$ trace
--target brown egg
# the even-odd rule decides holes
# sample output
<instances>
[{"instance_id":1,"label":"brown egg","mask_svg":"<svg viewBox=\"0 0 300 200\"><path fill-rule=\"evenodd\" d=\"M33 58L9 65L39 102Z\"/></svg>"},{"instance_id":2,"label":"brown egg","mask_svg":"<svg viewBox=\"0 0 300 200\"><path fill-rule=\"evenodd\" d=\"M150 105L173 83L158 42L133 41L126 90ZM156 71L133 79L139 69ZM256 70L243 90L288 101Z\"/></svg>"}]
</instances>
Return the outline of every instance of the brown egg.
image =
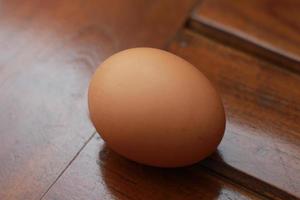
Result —
<instances>
[{"instance_id":1,"label":"brown egg","mask_svg":"<svg viewBox=\"0 0 300 200\"><path fill-rule=\"evenodd\" d=\"M93 123L100 135L111 149L127 158L142 164L163 167L179 167L193 164L203 159L215 151L223 136L225 125L225 118L223 106L220 98L216 91L206 77L192 65L178 56L162 50L150 48L133 48L115 54L104 61L96 71L90 83L88 98L90 115Z\"/></svg>"}]
</instances>

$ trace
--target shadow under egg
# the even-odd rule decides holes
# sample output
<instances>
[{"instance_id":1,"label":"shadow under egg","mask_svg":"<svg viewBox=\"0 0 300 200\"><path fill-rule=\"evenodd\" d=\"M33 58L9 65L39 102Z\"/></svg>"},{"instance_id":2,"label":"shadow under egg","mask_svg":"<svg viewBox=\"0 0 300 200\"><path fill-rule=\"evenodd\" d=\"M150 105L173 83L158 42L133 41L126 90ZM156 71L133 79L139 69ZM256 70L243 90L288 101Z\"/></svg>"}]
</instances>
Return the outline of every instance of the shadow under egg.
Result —
<instances>
[{"instance_id":1,"label":"shadow under egg","mask_svg":"<svg viewBox=\"0 0 300 200\"><path fill-rule=\"evenodd\" d=\"M116 199L141 199L145 200L170 199L186 199L184 200L193 199L217 199L221 189L220 183L207 174L205 170L198 164L194 165L190 167L174 168L169 169L165 168L150 167L133 162L122 157L105 146L99 151L99 167L105 183L112 196Z\"/></svg>"}]
</instances>

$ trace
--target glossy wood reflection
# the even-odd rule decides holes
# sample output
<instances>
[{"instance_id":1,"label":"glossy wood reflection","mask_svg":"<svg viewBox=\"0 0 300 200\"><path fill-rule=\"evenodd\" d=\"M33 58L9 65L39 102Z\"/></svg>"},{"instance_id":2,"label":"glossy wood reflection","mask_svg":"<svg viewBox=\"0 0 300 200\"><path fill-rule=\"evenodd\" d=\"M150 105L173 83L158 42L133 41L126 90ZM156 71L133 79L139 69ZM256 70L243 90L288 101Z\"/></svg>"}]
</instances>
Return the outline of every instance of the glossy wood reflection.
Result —
<instances>
[{"instance_id":1,"label":"glossy wood reflection","mask_svg":"<svg viewBox=\"0 0 300 200\"><path fill-rule=\"evenodd\" d=\"M299 1L293 0L255 0L251 1L215 0L200 0L197 7L192 9L196 0L112 0L108 1L100 0L83 1L79 0L44 1L34 0L0 0L0 199L60 199L64 200L75 199L219 199L300 199L300 75L283 69L284 67L300 73ZM147 46L165 48L167 43L170 51L190 61L208 76L220 91L226 110L228 122L224 139L215 154L202 162L190 167L169 170L147 167L125 160L106 148L91 124L88 115L86 98L87 86L91 75L96 67L108 56L122 49L139 46ZM185 29L174 37L186 19L189 30Z\"/></svg>"},{"instance_id":2,"label":"glossy wood reflection","mask_svg":"<svg viewBox=\"0 0 300 200\"><path fill-rule=\"evenodd\" d=\"M184 31L170 46L171 51L188 60L196 66L206 75L210 78L219 90L224 102L228 121L225 136L221 144L218 149L220 155L212 157L205 166L211 167L219 173L232 179L265 195L273 198L290 199L296 198L294 196L300 197L300 107L300 92L299 88L300 82L300 78L297 74L290 73L256 58L217 43L204 37L188 31ZM243 182L239 176L234 176L226 170L226 166L254 177L278 188L276 193L276 189L258 188L259 184L245 185L248 182ZM284 196L280 189L291 194L293 196Z\"/></svg>"},{"instance_id":3,"label":"glossy wood reflection","mask_svg":"<svg viewBox=\"0 0 300 200\"><path fill-rule=\"evenodd\" d=\"M187 199L185 200L194 199L261 199L253 194L210 175L210 172L198 166L194 166L193 171L189 168L173 169L162 169L143 166L127 160L119 156L104 146L102 141L97 134L88 144L77 158L63 175L47 194L43 199L71 199L75 200L84 199L104 199L130 199L159 200L172 199L176 200Z\"/></svg>"},{"instance_id":4,"label":"glossy wood reflection","mask_svg":"<svg viewBox=\"0 0 300 200\"><path fill-rule=\"evenodd\" d=\"M300 25L299 21L300 15L300 2L296 0L254 0L250 1L244 0L239 1L231 0L203 0L191 15L193 19L200 22L203 26L201 27L196 24L191 25L194 27L202 29L206 26L210 27L209 32L215 34L225 42L230 43L252 53L256 54L279 63L283 67L290 68L296 71L300 72L300 51L299 47L300 43ZM251 45L251 42L259 47L257 48ZM226 36L228 33L235 37Z\"/></svg>"},{"instance_id":5,"label":"glossy wood reflection","mask_svg":"<svg viewBox=\"0 0 300 200\"><path fill-rule=\"evenodd\" d=\"M134 46L144 46L162 47L175 33L182 23L194 1L175 1L166 0L160 1L114 0L110 1L94 0L86 2L78 0L46 1L31 0L27 1L15 0L0 0L0 138L0 199L39 199L57 178L92 134L95 130L90 123L86 106L86 90L90 76L99 63L107 56L122 49ZM170 10L174 12L165 12Z\"/></svg>"}]
</instances>

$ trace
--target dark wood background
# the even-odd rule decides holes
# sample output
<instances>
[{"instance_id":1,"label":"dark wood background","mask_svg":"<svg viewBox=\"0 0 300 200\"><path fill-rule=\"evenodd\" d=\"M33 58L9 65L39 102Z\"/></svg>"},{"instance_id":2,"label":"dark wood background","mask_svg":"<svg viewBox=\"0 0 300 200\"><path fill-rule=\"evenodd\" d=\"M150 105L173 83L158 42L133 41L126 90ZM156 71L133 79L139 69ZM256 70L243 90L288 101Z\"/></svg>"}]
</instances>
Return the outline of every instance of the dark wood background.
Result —
<instances>
[{"instance_id":1,"label":"dark wood background","mask_svg":"<svg viewBox=\"0 0 300 200\"><path fill-rule=\"evenodd\" d=\"M163 199L300 199L300 193L300 3L296 0L255 0L251 1L217 0L112 0L108 1L98 0L84 1L80 0L42 1L0 0L0 200L29 199L75 199ZM202 71L218 88L225 106L227 118L225 137L214 155L193 166L177 169L162 169L143 166L127 160L110 151L95 131L89 119L86 94L89 80L96 67L108 56L120 50L138 46L148 46L166 49L186 59Z\"/></svg>"}]
</instances>

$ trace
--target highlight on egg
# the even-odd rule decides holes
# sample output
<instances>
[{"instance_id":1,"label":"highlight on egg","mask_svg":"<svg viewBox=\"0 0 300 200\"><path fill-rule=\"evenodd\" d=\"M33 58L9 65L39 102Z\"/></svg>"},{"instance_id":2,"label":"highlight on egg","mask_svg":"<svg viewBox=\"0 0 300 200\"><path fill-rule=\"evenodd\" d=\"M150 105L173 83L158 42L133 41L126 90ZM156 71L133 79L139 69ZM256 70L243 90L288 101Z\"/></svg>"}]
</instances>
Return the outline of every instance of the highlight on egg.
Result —
<instances>
[{"instance_id":1,"label":"highlight on egg","mask_svg":"<svg viewBox=\"0 0 300 200\"><path fill-rule=\"evenodd\" d=\"M223 105L220 97L208 79L194 66L180 57L166 51L152 48L134 48L119 52L109 57L98 67L91 80L88 93L88 103L91 119L97 131L110 149L131 160L143 164L160 167L180 167L193 164L207 157L215 151L223 136L225 127L225 117Z\"/></svg>"}]
</instances>

